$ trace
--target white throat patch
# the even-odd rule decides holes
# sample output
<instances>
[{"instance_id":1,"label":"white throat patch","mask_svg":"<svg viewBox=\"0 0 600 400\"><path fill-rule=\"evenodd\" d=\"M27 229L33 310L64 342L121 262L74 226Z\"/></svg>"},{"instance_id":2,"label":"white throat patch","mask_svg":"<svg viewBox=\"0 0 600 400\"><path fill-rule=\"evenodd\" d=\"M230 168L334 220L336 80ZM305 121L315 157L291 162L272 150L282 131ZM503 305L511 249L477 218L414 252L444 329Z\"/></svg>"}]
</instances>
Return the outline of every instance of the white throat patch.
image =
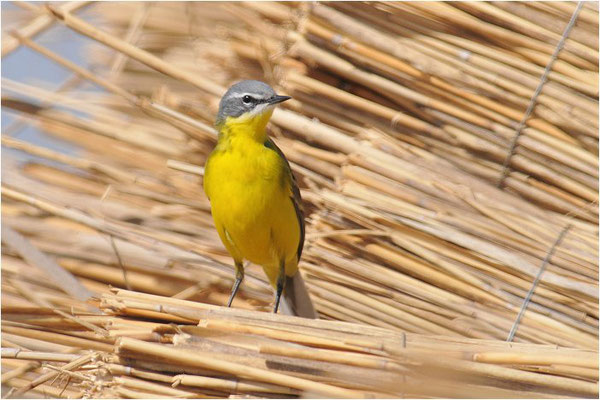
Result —
<instances>
[{"instance_id":1,"label":"white throat patch","mask_svg":"<svg viewBox=\"0 0 600 400\"><path fill-rule=\"evenodd\" d=\"M261 103L263 104L259 104L254 108L252 110L245 113L236 118L236 120L240 122L244 122L254 118L255 117L261 114L262 114L270 109L274 108L275 104Z\"/></svg>"}]
</instances>

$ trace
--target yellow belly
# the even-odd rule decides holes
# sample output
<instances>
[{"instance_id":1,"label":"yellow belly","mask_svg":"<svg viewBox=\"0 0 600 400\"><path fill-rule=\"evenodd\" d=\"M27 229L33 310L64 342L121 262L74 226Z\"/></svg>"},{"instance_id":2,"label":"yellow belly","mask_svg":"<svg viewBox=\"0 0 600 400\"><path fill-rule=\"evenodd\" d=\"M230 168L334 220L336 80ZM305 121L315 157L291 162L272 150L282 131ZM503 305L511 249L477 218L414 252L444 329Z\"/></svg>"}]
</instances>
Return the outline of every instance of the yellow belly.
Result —
<instances>
[{"instance_id":1,"label":"yellow belly","mask_svg":"<svg viewBox=\"0 0 600 400\"><path fill-rule=\"evenodd\" d=\"M205 189L210 199L213 218L222 241L235 260L245 259L262 266L272 282L282 261L286 262L286 275L293 275L297 269L296 254L300 238L300 227L290 195L290 189L282 177L283 172L281 160L276 153L259 144L248 143L241 147L242 151L214 151L207 164L205 175Z\"/></svg>"}]
</instances>

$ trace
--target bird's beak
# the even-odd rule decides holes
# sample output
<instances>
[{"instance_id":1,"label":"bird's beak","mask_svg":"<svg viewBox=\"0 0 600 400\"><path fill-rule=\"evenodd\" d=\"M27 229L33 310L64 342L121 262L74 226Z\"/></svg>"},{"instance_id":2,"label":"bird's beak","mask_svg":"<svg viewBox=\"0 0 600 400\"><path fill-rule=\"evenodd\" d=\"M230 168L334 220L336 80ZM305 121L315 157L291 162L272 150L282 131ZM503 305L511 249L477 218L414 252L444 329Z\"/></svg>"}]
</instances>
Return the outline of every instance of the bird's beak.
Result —
<instances>
[{"instance_id":1,"label":"bird's beak","mask_svg":"<svg viewBox=\"0 0 600 400\"><path fill-rule=\"evenodd\" d=\"M275 96L267 100L269 105L274 105L285 101L291 99L291 98L292 97L288 96L275 95Z\"/></svg>"}]
</instances>

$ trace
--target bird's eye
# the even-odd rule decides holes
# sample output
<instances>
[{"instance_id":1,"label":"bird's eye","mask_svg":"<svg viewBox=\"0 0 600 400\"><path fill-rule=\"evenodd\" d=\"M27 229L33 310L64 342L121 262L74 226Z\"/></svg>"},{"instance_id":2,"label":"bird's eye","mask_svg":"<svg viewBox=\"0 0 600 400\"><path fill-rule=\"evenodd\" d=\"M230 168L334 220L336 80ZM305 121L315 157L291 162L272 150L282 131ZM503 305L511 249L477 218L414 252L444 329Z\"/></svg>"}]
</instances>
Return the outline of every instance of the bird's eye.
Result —
<instances>
[{"instance_id":1,"label":"bird's eye","mask_svg":"<svg viewBox=\"0 0 600 400\"><path fill-rule=\"evenodd\" d=\"M249 104L252 103L253 98L251 96L247 95L245 95L242 99L245 104Z\"/></svg>"}]
</instances>

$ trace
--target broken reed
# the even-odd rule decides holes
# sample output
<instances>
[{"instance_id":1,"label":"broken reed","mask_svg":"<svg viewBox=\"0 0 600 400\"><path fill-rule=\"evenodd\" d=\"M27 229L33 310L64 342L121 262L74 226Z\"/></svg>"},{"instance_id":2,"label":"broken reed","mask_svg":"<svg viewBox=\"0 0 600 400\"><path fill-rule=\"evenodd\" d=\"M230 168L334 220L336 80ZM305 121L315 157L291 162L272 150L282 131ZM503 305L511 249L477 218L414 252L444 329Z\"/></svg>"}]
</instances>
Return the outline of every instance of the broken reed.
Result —
<instances>
[{"instance_id":1,"label":"broken reed","mask_svg":"<svg viewBox=\"0 0 600 400\"><path fill-rule=\"evenodd\" d=\"M232 281L231 262L216 236L201 185L201 168L216 139L210 126L220 94L233 80L254 77L268 81L294 97L287 108L275 111L272 132L300 179L307 213L307 240L301 266L321 317L399 331L481 339L493 344L505 340L536 274L553 243L566 224L574 224L553 255L518 328L514 342L597 349L598 310L597 305L597 43L590 17L598 14L587 4L556 64L520 139L503 189L495 187L513 135L563 26L547 20L567 22L573 7L567 3L488 4L444 3L333 3L297 6L286 3L193 4L141 4L93 5L109 24L101 30L55 6L45 15L105 44L104 53L97 45L89 56L111 75L93 74L25 38L31 30L19 29L21 42L108 91L95 94L67 86L60 93L3 79L3 109L20 113L20 125L30 123L85 150L78 155L65 155L3 135L2 144L72 168L58 168L38 161L3 169L3 223L10 225L96 293L108 293L109 285L124 287L123 266L133 291L223 305ZM39 307L44 301L67 310L79 303L65 296L7 245L3 249L3 304L7 307ZM259 268L251 266L236 307L267 310L272 294ZM538 364L525 369L598 382L588 366ZM188 316L130 306L129 316L179 324L192 323ZM120 379L114 396L134 396L141 388L139 380ZM431 395L465 397L483 389L470 386L459 389L451 385ZM135 332L124 325L121 336L155 341L153 331ZM93 346L85 334L78 346L110 352L115 340ZM24 328L13 326L11 339L24 341ZM47 106L40 108L11 96L24 96ZM156 388L158 395L200 395L169 392ZM533 390L517 393L521 398L541 394Z\"/></svg>"},{"instance_id":2,"label":"broken reed","mask_svg":"<svg viewBox=\"0 0 600 400\"><path fill-rule=\"evenodd\" d=\"M105 291L97 303L104 315L82 312L72 313L72 319L55 315L54 310L41 307L3 306L3 365L9 369L2 377L2 381L16 388L15 395L30 390L41 391L54 387L46 383L59 376L68 376L70 380L64 387L65 393L87 396L101 395L146 397L155 395L194 397L224 397L230 394L246 394L270 397L297 395L362 398L407 395L414 397L438 395L458 397L476 393L506 397L597 396L598 352L540 345L414 334L338 321L308 320L262 312L228 308L123 290ZM92 324L107 331L106 337L94 334L83 327ZM528 386L526 390L513 388L519 384ZM57 288L54 292L57 297L65 297Z\"/></svg>"}]
</instances>

